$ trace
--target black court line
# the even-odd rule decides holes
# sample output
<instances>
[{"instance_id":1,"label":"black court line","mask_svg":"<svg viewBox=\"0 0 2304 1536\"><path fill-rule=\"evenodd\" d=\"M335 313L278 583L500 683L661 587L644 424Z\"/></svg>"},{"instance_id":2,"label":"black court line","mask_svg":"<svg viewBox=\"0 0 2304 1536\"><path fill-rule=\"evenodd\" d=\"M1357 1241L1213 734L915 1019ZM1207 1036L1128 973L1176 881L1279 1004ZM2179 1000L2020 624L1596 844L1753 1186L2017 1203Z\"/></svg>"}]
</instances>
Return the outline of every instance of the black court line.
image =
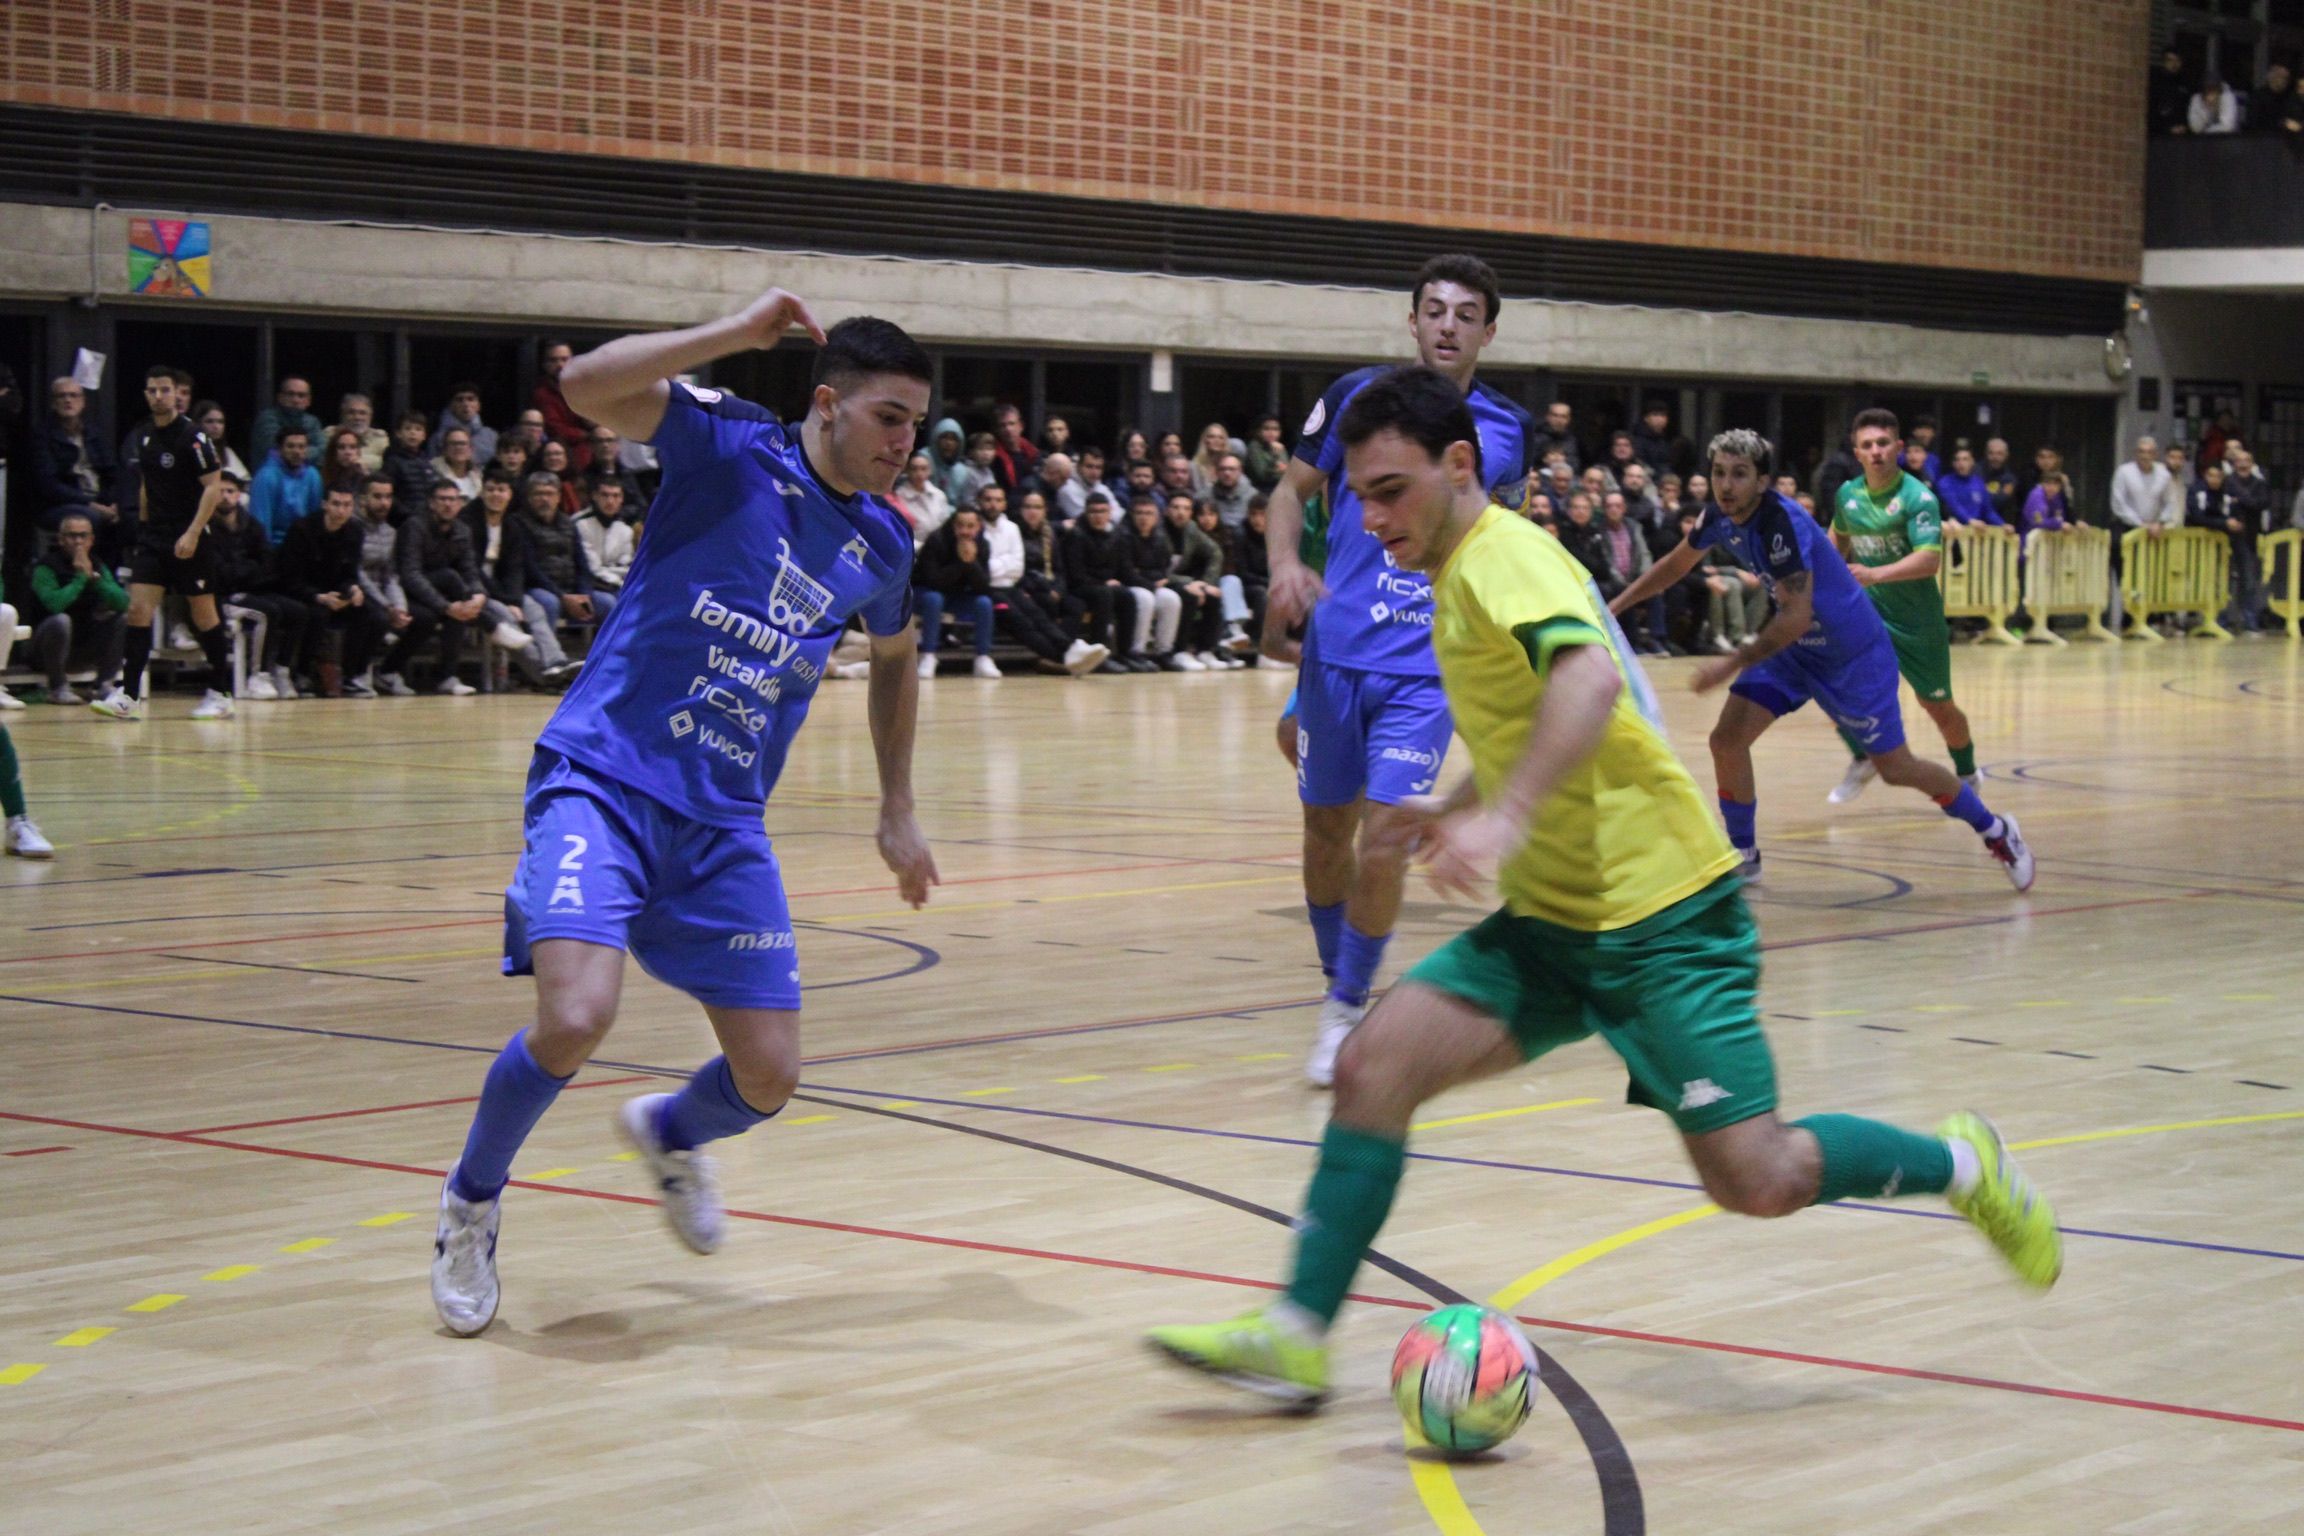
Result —
<instances>
[{"instance_id":1,"label":"black court line","mask_svg":"<svg viewBox=\"0 0 2304 1536\"><path fill-rule=\"evenodd\" d=\"M1602 1504L1604 1536L1645 1536L1644 1496L1627 1446L1595 1399L1555 1357L1531 1340L1541 1365L1542 1380L1562 1406L1583 1443L1597 1479ZM954 1132L1062 1158L1153 1183L1226 1206L1287 1228L1295 1225L1292 1216L1231 1194L1149 1169L984 1128L797 1091L795 1100ZM1426 1274L1372 1248L1365 1254L1368 1263L1446 1305L1474 1305L1470 1298Z\"/></svg>"}]
</instances>

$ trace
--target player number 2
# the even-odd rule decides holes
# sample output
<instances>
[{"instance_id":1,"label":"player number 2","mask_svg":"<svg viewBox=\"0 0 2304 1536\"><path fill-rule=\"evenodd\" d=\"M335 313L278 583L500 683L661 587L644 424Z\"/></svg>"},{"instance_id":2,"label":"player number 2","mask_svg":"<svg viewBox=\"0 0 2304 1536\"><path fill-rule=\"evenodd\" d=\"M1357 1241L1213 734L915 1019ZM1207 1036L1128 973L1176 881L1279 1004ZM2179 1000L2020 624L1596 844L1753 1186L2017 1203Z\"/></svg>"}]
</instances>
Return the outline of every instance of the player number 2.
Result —
<instances>
[{"instance_id":1,"label":"player number 2","mask_svg":"<svg viewBox=\"0 0 2304 1536\"><path fill-rule=\"evenodd\" d=\"M564 834L564 840L568 846L558 866L560 870L580 872L583 868L582 858L588 847L588 840L582 836L574 834Z\"/></svg>"}]
</instances>

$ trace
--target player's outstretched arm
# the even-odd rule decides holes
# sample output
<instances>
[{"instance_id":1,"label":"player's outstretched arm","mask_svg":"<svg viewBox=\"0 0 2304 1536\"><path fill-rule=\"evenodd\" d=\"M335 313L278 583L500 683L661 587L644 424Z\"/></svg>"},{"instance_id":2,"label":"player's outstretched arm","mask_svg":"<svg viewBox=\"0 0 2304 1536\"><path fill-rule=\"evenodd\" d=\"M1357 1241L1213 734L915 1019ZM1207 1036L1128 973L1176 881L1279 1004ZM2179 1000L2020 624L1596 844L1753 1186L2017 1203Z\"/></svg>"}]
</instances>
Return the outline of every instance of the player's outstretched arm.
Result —
<instances>
[{"instance_id":1,"label":"player's outstretched arm","mask_svg":"<svg viewBox=\"0 0 2304 1536\"><path fill-rule=\"evenodd\" d=\"M663 418L669 378L743 351L771 348L796 324L821 345L826 336L803 300L780 289L773 289L734 314L684 330L628 335L571 360L561 374L561 388L572 409L634 440L650 441Z\"/></svg>"},{"instance_id":2,"label":"player's outstretched arm","mask_svg":"<svg viewBox=\"0 0 2304 1536\"><path fill-rule=\"evenodd\" d=\"M1615 659L1605 645L1588 644L1562 648L1553 657L1528 742L1522 756L1490 802L1451 811L1432 823L1421 843L1429 877L1442 892L1470 899L1484 899L1498 864L1520 846L1537 811L1565 777L1598 749L1624 684Z\"/></svg>"},{"instance_id":3,"label":"player's outstretched arm","mask_svg":"<svg viewBox=\"0 0 2304 1536\"><path fill-rule=\"evenodd\" d=\"M918 695L916 629L910 626L895 636L871 636L868 710L881 790L881 806L876 840L883 860L898 879L900 896L913 908L924 906L940 876L915 815L912 770Z\"/></svg>"},{"instance_id":4,"label":"player's outstretched arm","mask_svg":"<svg viewBox=\"0 0 2304 1536\"><path fill-rule=\"evenodd\" d=\"M1666 590L1687 575L1702 558L1702 552L1685 538L1674 550L1654 561L1649 569L1608 603L1609 611L1618 615Z\"/></svg>"},{"instance_id":5,"label":"player's outstretched arm","mask_svg":"<svg viewBox=\"0 0 2304 1536\"><path fill-rule=\"evenodd\" d=\"M1268 498L1266 540L1271 577L1267 594L1268 613L1277 617L1282 627L1303 619L1326 591L1320 577L1302 560L1301 545L1306 500L1325 491L1328 479L1316 466L1291 456L1285 473Z\"/></svg>"}]
</instances>

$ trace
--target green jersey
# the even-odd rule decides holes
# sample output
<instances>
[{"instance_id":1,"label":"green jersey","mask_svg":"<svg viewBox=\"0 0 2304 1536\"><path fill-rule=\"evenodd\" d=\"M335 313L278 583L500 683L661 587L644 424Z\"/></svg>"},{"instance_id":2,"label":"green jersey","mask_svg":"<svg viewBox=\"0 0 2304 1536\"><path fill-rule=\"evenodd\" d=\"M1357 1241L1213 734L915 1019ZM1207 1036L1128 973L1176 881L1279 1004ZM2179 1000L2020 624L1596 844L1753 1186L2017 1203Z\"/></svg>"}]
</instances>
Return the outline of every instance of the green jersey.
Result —
<instances>
[{"instance_id":1,"label":"green jersey","mask_svg":"<svg viewBox=\"0 0 2304 1536\"><path fill-rule=\"evenodd\" d=\"M1882 497L1871 492L1861 474L1845 483L1838 492L1831 530L1849 543L1851 563L1875 568L1892 564L1921 549L1942 550L1941 507L1935 494L1909 473L1901 473L1898 482ZM1932 575L1866 587L1878 614L1891 629L1916 634L1944 634L1946 625L1939 579Z\"/></svg>"}]
</instances>

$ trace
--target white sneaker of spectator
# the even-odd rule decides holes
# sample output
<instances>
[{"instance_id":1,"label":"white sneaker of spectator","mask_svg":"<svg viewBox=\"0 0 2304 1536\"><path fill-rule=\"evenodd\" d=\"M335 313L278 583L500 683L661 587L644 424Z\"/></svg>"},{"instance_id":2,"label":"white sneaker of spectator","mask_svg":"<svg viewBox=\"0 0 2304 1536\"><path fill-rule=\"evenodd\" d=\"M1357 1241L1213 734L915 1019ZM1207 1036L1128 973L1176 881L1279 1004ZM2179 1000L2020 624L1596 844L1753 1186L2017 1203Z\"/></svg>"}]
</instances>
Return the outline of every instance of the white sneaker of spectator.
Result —
<instances>
[{"instance_id":1,"label":"white sneaker of spectator","mask_svg":"<svg viewBox=\"0 0 2304 1536\"><path fill-rule=\"evenodd\" d=\"M1201 672L1207 670L1205 664L1192 654L1181 650L1171 651L1163 661L1167 670L1189 672Z\"/></svg>"},{"instance_id":2,"label":"white sneaker of spectator","mask_svg":"<svg viewBox=\"0 0 2304 1536\"><path fill-rule=\"evenodd\" d=\"M478 691L452 674L442 680L433 691L439 695L454 697L463 697L472 695Z\"/></svg>"},{"instance_id":3,"label":"white sneaker of spectator","mask_svg":"<svg viewBox=\"0 0 2304 1536\"><path fill-rule=\"evenodd\" d=\"M1244 664L1211 651L1198 652L1196 656L1205 669L1213 671L1231 670Z\"/></svg>"},{"instance_id":4,"label":"white sneaker of spectator","mask_svg":"<svg viewBox=\"0 0 2304 1536\"><path fill-rule=\"evenodd\" d=\"M918 668L918 676L922 681L932 680L936 677L938 657L935 652L922 652L919 657Z\"/></svg>"},{"instance_id":5,"label":"white sneaker of spectator","mask_svg":"<svg viewBox=\"0 0 2304 1536\"><path fill-rule=\"evenodd\" d=\"M415 695L416 691L397 671L379 676L376 685L378 692L386 696L395 697L410 697Z\"/></svg>"},{"instance_id":6,"label":"white sneaker of spectator","mask_svg":"<svg viewBox=\"0 0 2304 1536\"><path fill-rule=\"evenodd\" d=\"M507 620L498 622L491 631L491 638L496 645L510 651L524 651L534 643L532 637L521 627Z\"/></svg>"},{"instance_id":7,"label":"white sneaker of spectator","mask_svg":"<svg viewBox=\"0 0 2304 1536\"><path fill-rule=\"evenodd\" d=\"M366 676L346 679L343 686L343 693L345 698L372 700L378 697L377 689Z\"/></svg>"},{"instance_id":8,"label":"white sneaker of spectator","mask_svg":"<svg viewBox=\"0 0 2304 1536\"><path fill-rule=\"evenodd\" d=\"M1110 653L1107 647L1082 640L1073 640L1063 658L1063 666L1074 676L1082 676L1095 671L1109 658Z\"/></svg>"},{"instance_id":9,"label":"white sneaker of spectator","mask_svg":"<svg viewBox=\"0 0 2304 1536\"><path fill-rule=\"evenodd\" d=\"M22 701L11 694L4 687L0 687L0 710L20 710L26 707Z\"/></svg>"},{"instance_id":10,"label":"white sneaker of spectator","mask_svg":"<svg viewBox=\"0 0 2304 1536\"><path fill-rule=\"evenodd\" d=\"M93 711L106 718L127 722L139 721L142 717L141 701L130 697L116 685L105 691L103 695L90 702L89 706Z\"/></svg>"},{"instance_id":11,"label":"white sneaker of spectator","mask_svg":"<svg viewBox=\"0 0 2304 1536\"><path fill-rule=\"evenodd\" d=\"M236 712L235 700L232 695L210 689L205 691L201 699L191 713L190 719L198 720L219 720L235 718Z\"/></svg>"},{"instance_id":12,"label":"white sneaker of spectator","mask_svg":"<svg viewBox=\"0 0 2304 1536\"><path fill-rule=\"evenodd\" d=\"M295 700L301 696L295 684L292 672L286 666L276 666L271 669L270 677L277 697L282 700Z\"/></svg>"},{"instance_id":13,"label":"white sneaker of spectator","mask_svg":"<svg viewBox=\"0 0 2304 1536\"><path fill-rule=\"evenodd\" d=\"M972 674L979 679L990 680L1001 680L1004 674L990 656L978 655L973 659Z\"/></svg>"},{"instance_id":14,"label":"white sneaker of spectator","mask_svg":"<svg viewBox=\"0 0 2304 1536\"><path fill-rule=\"evenodd\" d=\"M830 675L836 678L851 680L859 680L868 678L870 673L870 661L852 661L850 662L835 662L830 669Z\"/></svg>"},{"instance_id":15,"label":"white sneaker of spectator","mask_svg":"<svg viewBox=\"0 0 2304 1536\"><path fill-rule=\"evenodd\" d=\"M168 645L170 649L182 651L199 649L198 642L187 624L178 622L168 630Z\"/></svg>"},{"instance_id":16,"label":"white sneaker of spectator","mask_svg":"<svg viewBox=\"0 0 2304 1536\"><path fill-rule=\"evenodd\" d=\"M76 706L85 702L79 694L67 684L48 693L46 699L48 704L58 706Z\"/></svg>"},{"instance_id":17,"label":"white sneaker of spectator","mask_svg":"<svg viewBox=\"0 0 2304 1536\"><path fill-rule=\"evenodd\" d=\"M5 850L7 854L33 860L45 860L54 857L54 847L27 816L13 816L6 819L5 838Z\"/></svg>"},{"instance_id":18,"label":"white sneaker of spectator","mask_svg":"<svg viewBox=\"0 0 2304 1536\"><path fill-rule=\"evenodd\" d=\"M1255 642L1237 622L1228 625L1221 644L1225 649L1235 651L1247 651L1255 649Z\"/></svg>"},{"instance_id":19,"label":"white sneaker of spectator","mask_svg":"<svg viewBox=\"0 0 2304 1536\"><path fill-rule=\"evenodd\" d=\"M253 701L272 701L281 697L272 678L261 671L250 674L244 692L246 697Z\"/></svg>"}]
</instances>

